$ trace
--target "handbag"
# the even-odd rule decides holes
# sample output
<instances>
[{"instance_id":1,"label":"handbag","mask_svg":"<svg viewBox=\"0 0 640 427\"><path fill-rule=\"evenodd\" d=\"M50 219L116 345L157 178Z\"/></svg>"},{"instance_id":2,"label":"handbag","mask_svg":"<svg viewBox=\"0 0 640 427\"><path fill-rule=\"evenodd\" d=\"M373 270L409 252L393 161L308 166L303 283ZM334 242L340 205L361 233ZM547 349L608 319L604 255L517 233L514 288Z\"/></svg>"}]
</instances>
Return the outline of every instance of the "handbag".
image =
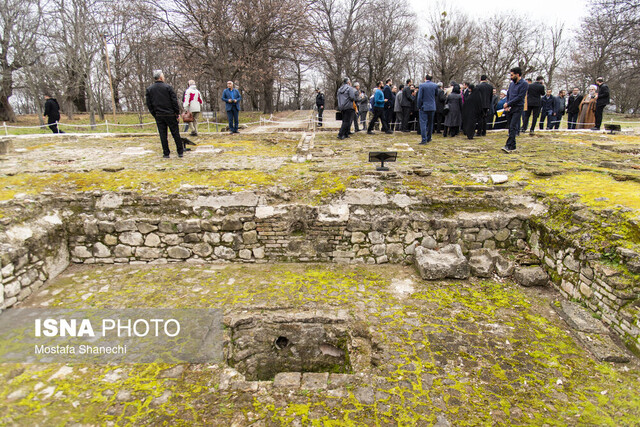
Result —
<instances>
[{"instance_id":1,"label":"handbag","mask_svg":"<svg viewBox=\"0 0 640 427\"><path fill-rule=\"evenodd\" d=\"M336 111L336 121L342 121L342 111Z\"/></svg>"},{"instance_id":2,"label":"handbag","mask_svg":"<svg viewBox=\"0 0 640 427\"><path fill-rule=\"evenodd\" d=\"M195 121L191 112L187 110L188 111L184 111L181 115L182 121L185 123L189 123Z\"/></svg>"},{"instance_id":3,"label":"handbag","mask_svg":"<svg viewBox=\"0 0 640 427\"><path fill-rule=\"evenodd\" d=\"M449 105L447 102L444 106L443 113L445 115L447 115L449 113L450 109Z\"/></svg>"}]
</instances>

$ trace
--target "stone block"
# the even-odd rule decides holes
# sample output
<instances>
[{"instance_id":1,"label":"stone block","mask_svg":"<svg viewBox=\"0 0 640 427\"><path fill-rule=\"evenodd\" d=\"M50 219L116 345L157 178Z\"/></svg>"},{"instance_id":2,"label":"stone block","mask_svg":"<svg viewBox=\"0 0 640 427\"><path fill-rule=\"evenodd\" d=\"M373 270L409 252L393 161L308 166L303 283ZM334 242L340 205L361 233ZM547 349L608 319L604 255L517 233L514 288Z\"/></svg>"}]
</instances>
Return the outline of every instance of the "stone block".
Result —
<instances>
[{"instance_id":1,"label":"stone block","mask_svg":"<svg viewBox=\"0 0 640 427\"><path fill-rule=\"evenodd\" d=\"M213 232L205 232L204 235L204 242L212 244L216 244L220 243L221 239L221 237L219 233Z\"/></svg>"},{"instance_id":2,"label":"stone block","mask_svg":"<svg viewBox=\"0 0 640 427\"><path fill-rule=\"evenodd\" d=\"M208 257L213 252L213 248L207 243L201 243L194 245L193 250L194 253L199 256L203 258Z\"/></svg>"},{"instance_id":3,"label":"stone block","mask_svg":"<svg viewBox=\"0 0 640 427\"><path fill-rule=\"evenodd\" d=\"M115 231L115 227L114 223L106 221L99 221L97 225L100 231L100 232L107 233L112 233Z\"/></svg>"},{"instance_id":4,"label":"stone block","mask_svg":"<svg viewBox=\"0 0 640 427\"><path fill-rule=\"evenodd\" d=\"M376 244L371 247L371 253L376 257L384 255L386 250L386 245L382 244Z\"/></svg>"},{"instance_id":5,"label":"stone block","mask_svg":"<svg viewBox=\"0 0 640 427\"><path fill-rule=\"evenodd\" d=\"M249 231L247 231L243 233L242 234L242 239L244 243L245 244L249 245L254 244L258 242L258 236L257 231L253 230Z\"/></svg>"},{"instance_id":6,"label":"stone block","mask_svg":"<svg viewBox=\"0 0 640 427\"><path fill-rule=\"evenodd\" d=\"M351 242L355 244L365 242L366 238L366 236L364 233L360 232L353 232L351 236Z\"/></svg>"},{"instance_id":7,"label":"stone block","mask_svg":"<svg viewBox=\"0 0 640 427\"><path fill-rule=\"evenodd\" d=\"M146 236L144 243L145 246L151 247L155 247L159 246L161 242L160 238L157 234L153 233L151 233Z\"/></svg>"},{"instance_id":8,"label":"stone block","mask_svg":"<svg viewBox=\"0 0 640 427\"><path fill-rule=\"evenodd\" d=\"M264 248L260 247L256 248L255 247L252 251L255 258L258 259L262 259L265 257L265 253Z\"/></svg>"},{"instance_id":9,"label":"stone block","mask_svg":"<svg viewBox=\"0 0 640 427\"><path fill-rule=\"evenodd\" d=\"M222 246L217 246L214 250L216 257L223 259L232 259L236 257L236 254L234 250L230 248Z\"/></svg>"},{"instance_id":10,"label":"stone block","mask_svg":"<svg viewBox=\"0 0 640 427\"><path fill-rule=\"evenodd\" d=\"M185 233L197 233L201 231L200 223L200 219L190 219L181 224L181 231Z\"/></svg>"},{"instance_id":11,"label":"stone block","mask_svg":"<svg viewBox=\"0 0 640 427\"><path fill-rule=\"evenodd\" d=\"M170 258L179 259L185 259L190 257L191 255L191 251L187 248L180 246L173 246L175 247L170 247L167 251L168 255Z\"/></svg>"},{"instance_id":12,"label":"stone block","mask_svg":"<svg viewBox=\"0 0 640 427\"><path fill-rule=\"evenodd\" d=\"M301 382L301 373L297 372L287 372L283 373L279 373L275 375L273 385L275 388L296 389L300 388Z\"/></svg>"},{"instance_id":13,"label":"stone block","mask_svg":"<svg viewBox=\"0 0 640 427\"><path fill-rule=\"evenodd\" d=\"M500 242L506 241L509 237L511 233L509 229L505 228L504 228L500 230L495 234L495 240L499 241Z\"/></svg>"},{"instance_id":14,"label":"stone block","mask_svg":"<svg viewBox=\"0 0 640 427\"><path fill-rule=\"evenodd\" d=\"M251 259L252 253L252 251L248 249L243 249L239 251L239 257L246 260Z\"/></svg>"},{"instance_id":15,"label":"stone block","mask_svg":"<svg viewBox=\"0 0 640 427\"><path fill-rule=\"evenodd\" d=\"M161 251L159 248L143 247L136 247L135 252L136 256L143 259L156 259L160 257L161 255Z\"/></svg>"},{"instance_id":16,"label":"stone block","mask_svg":"<svg viewBox=\"0 0 640 427\"><path fill-rule=\"evenodd\" d=\"M120 234L119 238L120 242L127 245L134 246L139 246L143 245L144 241L143 235L137 231L133 232L130 231Z\"/></svg>"},{"instance_id":17,"label":"stone block","mask_svg":"<svg viewBox=\"0 0 640 427\"><path fill-rule=\"evenodd\" d=\"M415 252L414 261L419 273L423 279L430 280L438 280L448 278L466 279L469 275L469 265L467 260L462 253L461 246L451 244L444 247L439 251L427 249L421 246L417 247Z\"/></svg>"},{"instance_id":18,"label":"stone block","mask_svg":"<svg viewBox=\"0 0 640 427\"><path fill-rule=\"evenodd\" d=\"M93 253L95 257L102 258L106 258L111 256L111 252L108 247L101 243L102 242L98 242L93 245Z\"/></svg>"},{"instance_id":19,"label":"stone block","mask_svg":"<svg viewBox=\"0 0 640 427\"><path fill-rule=\"evenodd\" d=\"M110 234L108 234L104 236L104 243L109 246L113 246L117 244L118 242L118 237Z\"/></svg>"},{"instance_id":20,"label":"stone block","mask_svg":"<svg viewBox=\"0 0 640 427\"><path fill-rule=\"evenodd\" d=\"M329 373L303 373L300 388L306 390L311 390L326 389L329 376Z\"/></svg>"},{"instance_id":21,"label":"stone block","mask_svg":"<svg viewBox=\"0 0 640 427\"><path fill-rule=\"evenodd\" d=\"M201 241L201 238L199 234L195 233L188 233L184 238L184 242L187 243L197 243Z\"/></svg>"},{"instance_id":22,"label":"stone block","mask_svg":"<svg viewBox=\"0 0 640 427\"><path fill-rule=\"evenodd\" d=\"M138 229L137 228L134 220L121 220L115 222L115 231L120 232L130 231L134 231Z\"/></svg>"},{"instance_id":23,"label":"stone block","mask_svg":"<svg viewBox=\"0 0 640 427\"><path fill-rule=\"evenodd\" d=\"M221 229L223 231L236 231L243 230L243 225L241 221L237 219L228 219L223 222Z\"/></svg>"},{"instance_id":24,"label":"stone block","mask_svg":"<svg viewBox=\"0 0 640 427\"><path fill-rule=\"evenodd\" d=\"M114 255L119 258L126 258L132 256L133 252L133 251L132 247L125 245L117 245L114 250Z\"/></svg>"},{"instance_id":25,"label":"stone block","mask_svg":"<svg viewBox=\"0 0 640 427\"><path fill-rule=\"evenodd\" d=\"M546 271L540 266L532 266L530 267L521 267L516 270L514 276L515 281L519 284L526 287L537 286L546 286L549 281L549 277Z\"/></svg>"},{"instance_id":26,"label":"stone block","mask_svg":"<svg viewBox=\"0 0 640 427\"><path fill-rule=\"evenodd\" d=\"M7 299L13 297L15 297L20 292L21 286L20 282L17 280L13 280L15 281L5 284L4 285L4 298Z\"/></svg>"},{"instance_id":27,"label":"stone block","mask_svg":"<svg viewBox=\"0 0 640 427\"><path fill-rule=\"evenodd\" d=\"M469 264L471 275L484 278L491 277L495 269L495 260L496 254L487 249L478 249L470 252Z\"/></svg>"},{"instance_id":28,"label":"stone block","mask_svg":"<svg viewBox=\"0 0 640 427\"><path fill-rule=\"evenodd\" d=\"M429 236L426 236L422 239L421 246L430 249L434 250L437 246L437 242L433 237Z\"/></svg>"},{"instance_id":29,"label":"stone block","mask_svg":"<svg viewBox=\"0 0 640 427\"><path fill-rule=\"evenodd\" d=\"M166 235L161 237L161 240L168 245L173 246L177 245L183 242L183 239L177 234L168 234Z\"/></svg>"},{"instance_id":30,"label":"stone block","mask_svg":"<svg viewBox=\"0 0 640 427\"><path fill-rule=\"evenodd\" d=\"M385 242L385 238L383 234L377 231L373 231L368 233L368 237L370 242L375 245L377 244L381 244Z\"/></svg>"},{"instance_id":31,"label":"stone block","mask_svg":"<svg viewBox=\"0 0 640 427\"><path fill-rule=\"evenodd\" d=\"M77 246L73 248L72 252L73 256L77 257L78 258L89 258L93 256L91 252L84 246Z\"/></svg>"},{"instance_id":32,"label":"stone block","mask_svg":"<svg viewBox=\"0 0 640 427\"><path fill-rule=\"evenodd\" d=\"M490 239L493 237L493 233L485 228L483 228L477 233L476 237L476 241L480 242L484 242L485 240Z\"/></svg>"},{"instance_id":33,"label":"stone block","mask_svg":"<svg viewBox=\"0 0 640 427\"><path fill-rule=\"evenodd\" d=\"M152 232L158 229L158 226L144 222L141 222L137 224L138 231L142 233L143 234L147 234Z\"/></svg>"}]
</instances>

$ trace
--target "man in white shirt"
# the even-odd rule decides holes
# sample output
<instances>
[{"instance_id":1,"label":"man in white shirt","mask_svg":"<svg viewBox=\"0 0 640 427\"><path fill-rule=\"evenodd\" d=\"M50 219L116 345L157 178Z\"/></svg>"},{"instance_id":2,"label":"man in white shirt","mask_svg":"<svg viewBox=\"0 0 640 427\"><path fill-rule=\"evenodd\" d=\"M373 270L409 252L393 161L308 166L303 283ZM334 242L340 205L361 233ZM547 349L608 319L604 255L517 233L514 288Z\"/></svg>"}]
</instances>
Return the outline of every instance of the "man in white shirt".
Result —
<instances>
[{"instance_id":1,"label":"man in white shirt","mask_svg":"<svg viewBox=\"0 0 640 427\"><path fill-rule=\"evenodd\" d=\"M201 113L201 107L203 103L202 99L201 94L197 88L194 80L189 80L189 88L185 92L183 100L183 108L187 111L191 112L193 117L193 122L187 124L192 128L190 135L193 136L198 136L198 120Z\"/></svg>"}]
</instances>

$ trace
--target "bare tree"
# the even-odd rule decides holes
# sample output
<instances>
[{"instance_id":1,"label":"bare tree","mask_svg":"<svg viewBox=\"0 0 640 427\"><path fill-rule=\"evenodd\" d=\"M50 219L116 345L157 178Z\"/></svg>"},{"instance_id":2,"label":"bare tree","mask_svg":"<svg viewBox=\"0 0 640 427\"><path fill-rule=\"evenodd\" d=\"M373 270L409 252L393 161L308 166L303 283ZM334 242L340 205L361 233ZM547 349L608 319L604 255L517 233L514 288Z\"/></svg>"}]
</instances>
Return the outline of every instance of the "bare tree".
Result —
<instances>
[{"instance_id":1,"label":"bare tree","mask_svg":"<svg viewBox=\"0 0 640 427\"><path fill-rule=\"evenodd\" d=\"M342 78L353 73L355 52L354 47L363 36L357 33L357 23L362 22L371 22L366 13L366 6L369 0L311 0L310 7L313 46L312 51L313 56L317 58L329 82L327 95L333 96L337 91L342 83ZM333 99L336 107L338 99Z\"/></svg>"},{"instance_id":2,"label":"bare tree","mask_svg":"<svg viewBox=\"0 0 640 427\"><path fill-rule=\"evenodd\" d=\"M476 49L475 38L477 31L477 27L464 13L447 11L439 12L434 8L427 19L428 63L436 78L446 83L454 79L461 80L471 68L475 61L474 56Z\"/></svg>"},{"instance_id":3,"label":"bare tree","mask_svg":"<svg viewBox=\"0 0 640 427\"><path fill-rule=\"evenodd\" d=\"M541 66L546 75L547 87L553 87L554 79L557 70L561 64L568 56L568 46L563 35L565 28L563 23L556 23L555 26L545 28L546 37L543 37L543 41L541 51Z\"/></svg>"},{"instance_id":4,"label":"bare tree","mask_svg":"<svg viewBox=\"0 0 640 427\"><path fill-rule=\"evenodd\" d=\"M409 59L414 53L411 49L413 40L417 32L416 17L406 0L371 0L364 8L364 16L383 16L386 21L385 25L371 25L371 20L361 20L356 23L356 33L360 35L355 46L355 53L352 60L353 76L359 80L367 89L371 89L377 80L398 76Z\"/></svg>"},{"instance_id":5,"label":"bare tree","mask_svg":"<svg viewBox=\"0 0 640 427\"><path fill-rule=\"evenodd\" d=\"M8 99L13 95L14 83L14 73L22 68L35 62L39 54L38 50L37 37L42 18L42 9L40 0L0 0L0 120L15 122L15 114Z\"/></svg>"},{"instance_id":6,"label":"bare tree","mask_svg":"<svg viewBox=\"0 0 640 427\"><path fill-rule=\"evenodd\" d=\"M518 18L512 14L500 14L492 16L485 22L478 26L477 38L478 46L476 61L477 67L482 74L486 74L488 79L495 87L499 89L504 87L506 83L508 70L517 64L519 59L519 51L517 47L519 44L518 27Z\"/></svg>"}]
</instances>

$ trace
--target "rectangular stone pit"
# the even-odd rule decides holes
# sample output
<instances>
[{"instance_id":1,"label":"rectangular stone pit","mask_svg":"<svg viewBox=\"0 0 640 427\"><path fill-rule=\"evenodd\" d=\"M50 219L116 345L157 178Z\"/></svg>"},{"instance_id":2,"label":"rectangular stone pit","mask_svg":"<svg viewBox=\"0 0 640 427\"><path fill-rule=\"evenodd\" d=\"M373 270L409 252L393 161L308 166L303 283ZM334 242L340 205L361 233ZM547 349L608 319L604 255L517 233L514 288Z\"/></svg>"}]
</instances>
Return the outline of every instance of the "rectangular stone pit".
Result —
<instances>
[{"instance_id":1,"label":"rectangular stone pit","mask_svg":"<svg viewBox=\"0 0 640 427\"><path fill-rule=\"evenodd\" d=\"M252 313L233 316L225 322L230 329L230 341L227 351L227 363L245 376L247 380L257 381L273 380L276 375L284 372L353 373L350 353L353 348L353 340L349 325L349 317L343 312L334 313L314 311L276 311L264 313ZM362 344L359 338L358 343L361 351Z\"/></svg>"}]
</instances>

